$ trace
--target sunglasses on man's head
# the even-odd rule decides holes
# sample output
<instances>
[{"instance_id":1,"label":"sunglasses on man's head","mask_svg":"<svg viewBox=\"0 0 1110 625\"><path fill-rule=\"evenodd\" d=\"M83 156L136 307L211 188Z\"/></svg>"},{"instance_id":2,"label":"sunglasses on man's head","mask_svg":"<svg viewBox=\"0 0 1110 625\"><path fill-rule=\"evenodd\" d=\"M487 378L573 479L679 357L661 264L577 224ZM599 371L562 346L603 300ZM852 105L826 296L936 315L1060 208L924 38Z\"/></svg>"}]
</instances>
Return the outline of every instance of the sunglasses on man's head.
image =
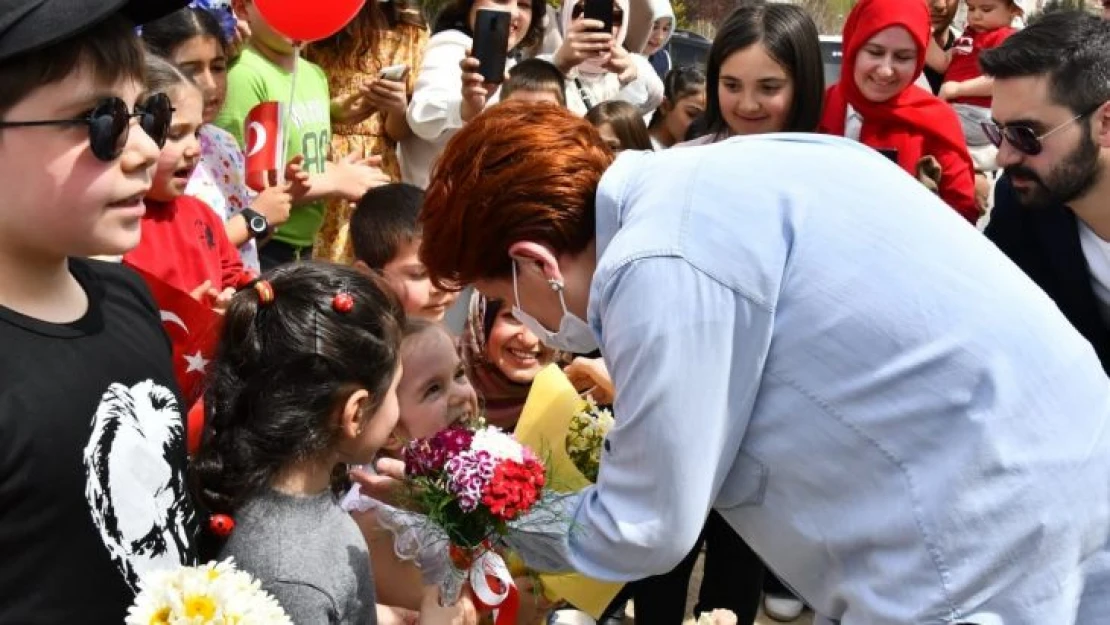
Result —
<instances>
[{"instance_id":1,"label":"sunglasses on man's head","mask_svg":"<svg viewBox=\"0 0 1110 625\"><path fill-rule=\"evenodd\" d=\"M990 142L996 147L1001 147L1003 140L1010 144L1014 149L1028 156L1037 156L1043 151L1043 140L1077 121L1094 113L1098 107L1090 111L1076 116L1039 135L1031 127L1019 124L1011 125L1000 125L993 121L982 122L981 127Z\"/></svg>"},{"instance_id":2,"label":"sunglasses on man's head","mask_svg":"<svg viewBox=\"0 0 1110 625\"><path fill-rule=\"evenodd\" d=\"M618 27L623 24L624 14L623 10L617 7L614 7L613 12L613 25ZM572 20L576 20L584 16L585 11L585 3L577 3L572 10Z\"/></svg>"},{"instance_id":3,"label":"sunglasses on man's head","mask_svg":"<svg viewBox=\"0 0 1110 625\"><path fill-rule=\"evenodd\" d=\"M107 162L113 161L120 156L128 140L131 118L138 117L141 128L160 148L164 145L172 119L173 108L168 95L158 93L150 96L143 102L136 105L134 112L129 112L126 103L117 96L101 99L92 110L75 118L58 120L0 121L0 129L57 125L87 125L91 151L97 159Z\"/></svg>"}]
</instances>

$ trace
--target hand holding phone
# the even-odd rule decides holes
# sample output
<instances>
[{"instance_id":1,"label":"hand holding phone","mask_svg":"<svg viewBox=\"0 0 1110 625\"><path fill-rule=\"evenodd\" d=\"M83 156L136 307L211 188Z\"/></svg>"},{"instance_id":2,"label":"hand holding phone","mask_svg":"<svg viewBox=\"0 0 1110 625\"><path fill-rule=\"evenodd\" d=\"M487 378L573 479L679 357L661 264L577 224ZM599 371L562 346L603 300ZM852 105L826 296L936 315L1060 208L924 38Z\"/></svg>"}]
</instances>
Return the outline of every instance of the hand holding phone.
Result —
<instances>
[{"instance_id":1,"label":"hand holding phone","mask_svg":"<svg viewBox=\"0 0 1110 625\"><path fill-rule=\"evenodd\" d=\"M614 11L613 0L585 0L584 14L584 18L600 21L604 26L596 32L612 33L614 21Z\"/></svg>"},{"instance_id":2,"label":"hand holding phone","mask_svg":"<svg viewBox=\"0 0 1110 625\"><path fill-rule=\"evenodd\" d=\"M473 57L479 61L478 73L482 75L486 83L501 84L504 80L508 51L511 14L506 11L479 9L475 19L473 46Z\"/></svg>"},{"instance_id":3,"label":"hand holding phone","mask_svg":"<svg viewBox=\"0 0 1110 625\"><path fill-rule=\"evenodd\" d=\"M402 64L382 68L379 72L379 79L388 80L398 82L404 80L408 73L409 66Z\"/></svg>"}]
</instances>

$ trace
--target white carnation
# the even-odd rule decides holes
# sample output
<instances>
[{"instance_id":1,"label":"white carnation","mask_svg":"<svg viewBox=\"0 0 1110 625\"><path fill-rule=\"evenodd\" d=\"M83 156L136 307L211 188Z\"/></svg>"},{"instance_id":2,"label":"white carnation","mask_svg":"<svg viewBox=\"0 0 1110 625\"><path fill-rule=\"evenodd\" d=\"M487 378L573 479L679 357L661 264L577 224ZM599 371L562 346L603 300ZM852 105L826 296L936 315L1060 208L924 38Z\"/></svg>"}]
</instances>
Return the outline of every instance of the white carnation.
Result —
<instances>
[{"instance_id":1,"label":"white carnation","mask_svg":"<svg viewBox=\"0 0 1110 625\"><path fill-rule=\"evenodd\" d=\"M504 459L520 463L524 463L523 447L514 437L495 427L487 427L476 432L470 447L475 451L485 451L492 457L499 460Z\"/></svg>"}]
</instances>

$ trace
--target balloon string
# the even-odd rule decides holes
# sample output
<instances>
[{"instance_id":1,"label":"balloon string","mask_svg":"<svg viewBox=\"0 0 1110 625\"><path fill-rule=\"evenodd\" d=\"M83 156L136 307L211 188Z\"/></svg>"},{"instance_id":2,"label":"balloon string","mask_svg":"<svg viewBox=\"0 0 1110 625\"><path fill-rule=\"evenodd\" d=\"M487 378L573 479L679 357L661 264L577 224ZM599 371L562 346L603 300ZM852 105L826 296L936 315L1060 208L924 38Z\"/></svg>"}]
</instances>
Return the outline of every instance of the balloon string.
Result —
<instances>
[{"instance_id":1,"label":"balloon string","mask_svg":"<svg viewBox=\"0 0 1110 625\"><path fill-rule=\"evenodd\" d=\"M293 43L294 63L290 83L290 93L284 119L282 122L282 140L286 141L291 131L290 127L296 95L297 80L300 66L300 57L303 46L302 42L294 41ZM285 184L285 155L284 145L281 146L282 162L277 163L278 175L279 184Z\"/></svg>"}]
</instances>

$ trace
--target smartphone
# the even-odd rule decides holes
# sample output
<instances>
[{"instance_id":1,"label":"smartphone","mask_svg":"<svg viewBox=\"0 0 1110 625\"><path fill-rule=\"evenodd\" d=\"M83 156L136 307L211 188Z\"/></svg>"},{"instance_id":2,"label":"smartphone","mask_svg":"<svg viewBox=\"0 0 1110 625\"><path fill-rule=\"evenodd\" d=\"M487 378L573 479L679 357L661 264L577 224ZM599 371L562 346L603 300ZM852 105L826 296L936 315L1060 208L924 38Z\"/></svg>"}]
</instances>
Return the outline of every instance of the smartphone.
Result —
<instances>
[{"instance_id":1,"label":"smartphone","mask_svg":"<svg viewBox=\"0 0 1110 625\"><path fill-rule=\"evenodd\" d=\"M400 81L404 79L408 73L409 69L407 65L401 64L387 67L380 70L379 77L382 79L393 81Z\"/></svg>"},{"instance_id":2,"label":"smartphone","mask_svg":"<svg viewBox=\"0 0 1110 625\"><path fill-rule=\"evenodd\" d=\"M503 83L507 59L511 14L506 11L479 9L475 21L473 45L473 55L480 63L478 72L482 75L485 81L491 83L498 84Z\"/></svg>"},{"instance_id":3,"label":"smartphone","mask_svg":"<svg viewBox=\"0 0 1110 625\"><path fill-rule=\"evenodd\" d=\"M585 0L584 14L584 18L600 21L605 26L596 32L612 33L614 18L614 11L613 0Z\"/></svg>"}]
</instances>

